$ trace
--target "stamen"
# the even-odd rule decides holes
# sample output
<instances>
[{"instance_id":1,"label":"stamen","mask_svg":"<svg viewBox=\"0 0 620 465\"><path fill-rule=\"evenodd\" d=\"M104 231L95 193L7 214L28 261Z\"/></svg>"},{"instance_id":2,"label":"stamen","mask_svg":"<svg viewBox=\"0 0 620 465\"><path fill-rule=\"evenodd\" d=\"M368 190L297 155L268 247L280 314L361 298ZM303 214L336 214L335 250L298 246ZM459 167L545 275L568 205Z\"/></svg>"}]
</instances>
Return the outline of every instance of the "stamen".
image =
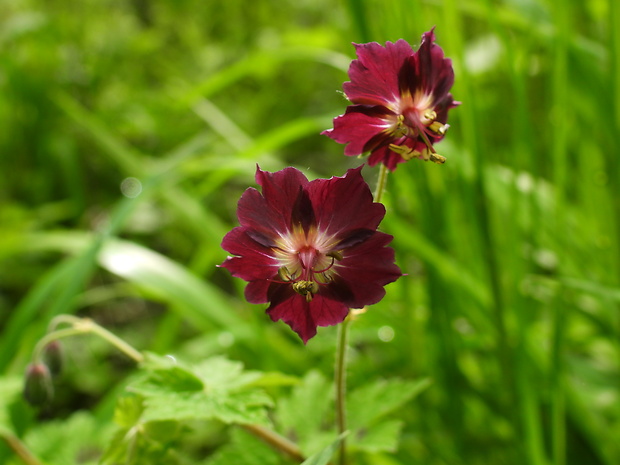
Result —
<instances>
[{"instance_id":1,"label":"stamen","mask_svg":"<svg viewBox=\"0 0 620 465\"><path fill-rule=\"evenodd\" d=\"M436 121L437 115L435 111L431 109L427 109L423 114L423 118L422 122L426 127Z\"/></svg>"},{"instance_id":2,"label":"stamen","mask_svg":"<svg viewBox=\"0 0 620 465\"><path fill-rule=\"evenodd\" d=\"M435 121L428 126L428 127L432 132L443 136L447 131L449 127L449 125L447 124L443 124L438 121Z\"/></svg>"},{"instance_id":3,"label":"stamen","mask_svg":"<svg viewBox=\"0 0 620 465\"><path fill-rule=\"evenodd\" d=\"M314 294L318 292L319 288L318 284L313 281L297 281L292 284L293 290L299 294L305 296L307 302L311 302Z\"/></svg>"},{"instance_id":4,"label":"stamen","mask_svg":"<svg viewBox=\"0 0 620 465\"><path fill-rule=\"evenodd\" d=\"M290 273L287 267L284 266L278 269L278 276L282 281L287 282L294 281L298 276Z\"/></svg>"},{"instance_id":5,"label":"stamen","mask_svg":"<svg viewBox=\"0 0 620 465\"><path fill-rule=\"evenodd\" d=\"M394 152L400 155L407 161L408 161L415 157L420 155L420 153L405 145L389 144L389 148Z\"/></svg>"},{"instance_id":6,"label":"stamen","mask_svg":"<svg viewBox=\"0 0 620 465\"><path fill-rule=\"evenodd\" d=\"M329 252L325 255L334 258L339 261L343 260L343 256L341 252L339 251L332 251L330 252Z\"/></svg>"},{"instance_id":7,"label":"stamen","mask_svg":"<svg viewBox=\"0 0 620 465\"><path fill-rule=\"evenodd\" d=\"M445 163L446 159L447 158L436 153L431 153L430 156L430 160L435 163L440 164L441 164Z\"/></svg>"},{"instance_id":8,"label":"stamen","mask_svg":"<svg viewBox=\"0 0 620 465\"><path fill-rule=\"evenodd\" d=\"M323 273L329 270L334 265L335 261L335 257L332 256L331 259L332 257L331 263L325 268L321 270L313 270L314 273Z\"/></svg>"},{"instance_id":9,"label":"stamen","mask_svg":"<svg viewBox=\"0 0 620 465\"><path fill-rule=\"evenodd\" d=\"M429 140L427 135L422 131L420 135L427 146L429 153L428 159L425 155L424 159L427 160L429 159L435 163L440 164L445 164L446 158L436 153L433 146Z\"/></svg>"}]
</instances>

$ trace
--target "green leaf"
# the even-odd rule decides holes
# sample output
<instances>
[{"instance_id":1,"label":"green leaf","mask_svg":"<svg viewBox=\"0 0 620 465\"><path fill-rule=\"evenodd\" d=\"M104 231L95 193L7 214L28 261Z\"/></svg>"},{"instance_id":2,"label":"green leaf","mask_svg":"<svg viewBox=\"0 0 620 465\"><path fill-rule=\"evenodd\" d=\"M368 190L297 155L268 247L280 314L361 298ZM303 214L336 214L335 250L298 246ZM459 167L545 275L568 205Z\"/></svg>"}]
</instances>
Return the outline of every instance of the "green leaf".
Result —
<instances>
[{"instance_id":1,"label":"green leaf","mask_svg":"<svg viewBox=\"0 0 620 465\"><path fill-rule=\"evenodd\" d=\"M341 442L348 433L349 432L345 432L338 437L335 441L324 449L305 460L301 465L326 465L331 459Z\"/></svg>"},{"instance_id":2,"label":"green leaf","mask_svg":"<svg viewBox=\"0 0 620 465\"><path fill-rule=\"evenodd\" d=\"M280 454L275 451L259 439L240 428L236 428L231 431L231 439L229 443L219 448L217 452L205 462L205 465L277 465L281 463Z\"/></svg>"},{"instance_id":3,"label":"green leaf","mask_svg":"<svg viewBox=\"0 0 620 465\"><path fill-rule=\"evenodd\" d=\"M20 396L23 387L24 381L21 377L0 377L0 433L4 432L8 433L13 431L13 423L11 419L10 407Z\"/></svg>"},{"instance_id":4,"label":"green leaf","mask_svg":"<svg viewBox=\"0 0 620 465\"><path fill-rule=\"evenodd\" d=\"M90 412L78 411L68 418L44 423L31 429L24 438L24 442L32 452L48 463L58 465L73 465L78 463L86 465L96 464L112 431L111 425L101 425Z\"/></svg>"},{"instance_id":5,"label":"green leaf","mask_svg":"<svg viewBox=\"0 0 620 465\"><path fill-rule=\"evenodd\" d=\"M148 421L143 417L144 407L144 401L142 397L136 396L118 398L114 415L115 421L120 427L110 441L101 459L101 465L115 465L119 464L134 465L146 465L151 463L164 464L176 464L176 460L168 454L168 449L171 442L177 439L180 429L179 421Z\"/></svg>"},{"instance_id":6,"label":"green leaf","mask_svg":"<svg viewBox=\"0 0 620 465\"><path fill-rule=\"evenodd\" d=\"M381 380L364 386L353 391L348 399L347 412L347 423L352 431L362 428L367 428L383 416L392 411L402 406L425 389L430 385L430 380L427 378L417 381L393 380Z\"/></svg>"},{"instance_id":7,"label":"green leaf","mask_svg":"<svg viewBox=\"0 0 620 465\"><path fill-rule=\"evenodd\" d=\"M379 452L383 451L390 452L396 452L398 445L399 437L403 424L401 420L389 420L378 424L368 429L360 429L351 437L351 445L358 449L370 452Z\"/></svg>"},{"instance_id":8,"label":"green leaf","mask_svg":"<svg viewBox=\"0 0 620 465\"><path fill-rule=\"evenodd\" d=\"M293 435L298 438L298 442L302 451L314 450L325 445L327 440L320 432L327 422L331 427L330 415L333 402L333 394L332 384L319 371L311 370L304 377L299 385L293 388L290 396L282 399L278 402L277 415L280 429L288 435ZM331 440L332 435L327 441Z\"/></svg>"},{"instance_id":9,"label":"green leaf","mask_svg":"<svg viewBox=\"0 0 620 465\"><path fill-rule=\"evenodd\" d=\"M129 429L138 423L143 412L144 408L142 398L137 396L129 396L127 397L122 397L118 398L114 414L114 419L115 423L122 427Z\"/></svg>"},{"instance_id":10,"label":"green leaf","mask_svg":"<svg viewBox=\"0 0 620 465\"><path fill-rule=\"evenodd\" d=\"M272 400L259 388L251 384L261 377L260 373L244 371L242 364L219 357L208 359L196 366L190 367L168 358L147 354L146 361L141 365L145 372L142 378L130 385L128 389L143 396L145 409L142 417L142 421L187 420L218 420L228 424L232 423L269 425L266 407L272 405Z\"/></svg>"},{"instance_id":11,"label":"green leaf","mask_svg":"<svg viewBox=\"0 0 620 465\"><path fill-rule=\"evenodd\" d=\"M143 417L144 421L179 420L194 420L201 419L206 420L215 419L227 424L235 423L242 424L258 424L266 426L270 424L265 407L272 405L271 399L264 393L255 391L245 392L230 392L213 390L199 393L171 393L149 397L145 401L145 411Z\"/></svg>"}]
</instances>

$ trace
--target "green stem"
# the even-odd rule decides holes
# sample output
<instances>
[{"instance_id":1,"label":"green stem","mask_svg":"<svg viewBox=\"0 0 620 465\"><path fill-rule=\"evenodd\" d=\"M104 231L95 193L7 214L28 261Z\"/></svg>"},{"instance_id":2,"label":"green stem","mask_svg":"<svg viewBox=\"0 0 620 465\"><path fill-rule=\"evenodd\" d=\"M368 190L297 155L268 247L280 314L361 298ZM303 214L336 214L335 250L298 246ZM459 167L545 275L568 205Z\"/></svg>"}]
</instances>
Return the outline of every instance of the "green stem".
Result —
<instances>
[{"instance_id":1,"label":"green stem","mask_svg":"<svg viewBox=\"0 0 620 465\"><path fill-rule=\"evenodd\" d=\"M67 323L71 325L70 327L52 331L43 337L37 344L33 352L33 359L36 363L41 360L43 351L46 345L56 340L76 335L92 333L100 337L110 343L137 363L141 363L144 358L142 354L126 342L104 328L89 319L83 319L67 315L59 315L50 323L50 328L54 328L60 324Z\"/></svg>"},{"instance_id":2,"label":"green stem","mask_svg":"<svg viewBox=\"0 0 620 465\"><path fill-rule=\"evenodd\" d=\"M45 336L38 341L33 351L33 363L40 363L43 358L43 352L46 346L52 342L63 338L77 335L84 334L84 330L72 327L54 331L45 335Z\"/></svg>"},{"instance_id":3,"label":"green stem","mask_svg":"<svg viewBox=\"0 0 620 465\"><path fill-rule=\"evenodd\" d=\"M99 336L114 346L136 362L137 363L143 362L144 356L130 345L123 340L104 328L98 325L91 320L83 320L83 323L88 331Z\"/></svg>"},{"instance_id":4,"label":"green stem","mask_svg":"<svg viewBox=\"0 0 620 465\"><path fill-rule=\"evenodd\" d=\"M43 463L36 457L30 451L18 438L11 434L5 433L0 433L0 437L15 454L15 455L19 457L24 464L29 465L43 465Z\"/></svg>"},{"instance_id":5,"label":"green stem","mask_svg":"<svg viewBox=\"0 0 620 465\"><path fill-rule=\"evenodd\" d=\"M268 429L258 425L246 424L240 425L249 432L276 449L285 453L295 460L301 463L305 461L305 459L298 446L290 441L286 438Z\"/></svg>"},{"instance_id":6,"label":"green stem","mask_svg":"<svg viewBox=\"0 0 620 465\"><path fill-rule=\"evenodd\" d=\"M386 185L388 172L387 168L384 164L380 164L380 170L378 176L377 183L374 195L374 202L380 202Z\"/></svg>"},{"instance_id":7,"label":"green stem","mask_svg":"<svg viewBox=\"0 0 620 465\"><path fill-rule=\"evenodd\" d=\"M350 315L338 326L335 376L336 392L336 408L337 426L338 434L341 435L346 431L346 404L345 400L346 394L346 354L348 343L348 330L350 322ZM340 445L339 465L346 465L346 440L343 438Z\"/></svg>"},{"instance_id":8,"label":"green stem","mask_svg":"<svg viewBox=\"0 0 620 465\"><path fill-rule=\"evenodd\" d=\"M348 329L350 325L351 317L351 311L343 322L338 326L336 356L335 378L336 400L336 419L338 433L341 437L346 430L346 354L348 346ZM379 202L381 201L387 180L388 170L384 164L380 164L376 188L374 194L374 201ZM339 447L339 465L345 465L347 461L346 454L346 439L343 438Z\"/></svg>"}]
</instances>

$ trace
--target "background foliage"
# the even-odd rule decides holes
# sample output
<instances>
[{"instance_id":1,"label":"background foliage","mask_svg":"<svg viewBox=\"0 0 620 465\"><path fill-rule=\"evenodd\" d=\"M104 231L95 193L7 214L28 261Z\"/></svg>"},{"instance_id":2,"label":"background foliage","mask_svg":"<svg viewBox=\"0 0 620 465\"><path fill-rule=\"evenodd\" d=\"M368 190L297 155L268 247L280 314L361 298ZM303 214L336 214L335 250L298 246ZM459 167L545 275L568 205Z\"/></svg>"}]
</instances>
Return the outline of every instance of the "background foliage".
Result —
<instances>
[{"instance_id":1,"label":"background foliage","mask_svg":"<svg viewBox=\"0 0 620 465\"><path fill-rule=\"evenodd\" d=\"M354 52L350 42L406 39L417 45L420 35L435 24L438 43L453 60L457 78L452 94L464 104L451 112L451 133L437 148L449 161L442 166L410 161L387 180L385 232L393 234L398 263L408 275L388 287L388 296L353 323L349 367L350 422L371 425L382 416L389 419L368 438L360 433L352 441L361 464L620 464L620 325L619 170L620 85L620 9L614 0L318 1L243 2L114 0L4 0L0 6L0 357L0 432L14 435L49 464L97 463L119 427L131 427L141 414L127 397L113 425L114 405L128 384L145 388L147 381L133 379L134 364L99 340L80 337L64 341L67 363L52 404L37 412L18 400L21 377L35 344L54 315L68 313L91 317L141 350L178 357L197 365L217 354L242 363L249 370L282 373L260 379L264 392L283 401L269 408L282 435L292 432L307 451L315 451L336 439L312 405L329 421L332 414L323 404L332 373L336 328L324 328L305 348L286 325L270 323L261 306L250 306L242 297L243 284L216 267L225 257L218 243L235 222L235 202L253 179L256 164L273 171L294 164L312 177L339 175L361 161L342 156L342 147L319 135L346 106L339 91ZM260 444L245 431L203 417L178 426L160 422L150 436L173 457L144 446L159 459L182 460L172 452L181 450L189 463L252 463L290 463ZM0 444L0 463L20 463L7 447ZM244 457L235 443L263 451ZM131 459L108 452L107 463ZM414 398L416 382L432 382ZM364 169L371 186L376 170ZM401 431L399 445L387 444Z\"/></svg>"}]
</instances>

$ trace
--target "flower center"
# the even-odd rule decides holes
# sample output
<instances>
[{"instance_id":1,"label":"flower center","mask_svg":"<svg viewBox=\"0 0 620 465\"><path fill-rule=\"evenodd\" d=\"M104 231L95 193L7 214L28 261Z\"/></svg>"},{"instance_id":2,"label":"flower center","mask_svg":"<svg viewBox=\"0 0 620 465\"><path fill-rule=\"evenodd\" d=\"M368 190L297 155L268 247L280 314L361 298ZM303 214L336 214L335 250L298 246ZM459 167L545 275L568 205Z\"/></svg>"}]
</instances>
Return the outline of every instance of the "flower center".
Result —
<instances>
[{"instance_id":1,"label":"flower center","mask_svg":"<svg viewBox=\"0 0 620 465\"><path fill-rule=\"evenodd\" d=\"M275 257L281 265L278 270L278 278L283 282L290 282L294 291L299 294L304 296L309 303L319 290L319 286L331 283L336 272L333 267L336 261L342 259L342 254L334 249L338 242L335 238L320 232L316 228L312 228L308 231L304 231L302 227L296 227L287 235L280 238L277 242L278 246L274 248Z\"/></svg>"},{"instance_id":2,"label":"flower center","mask_svg":"<svg viewBox=\"0 0 620 465\"><path fill-rule=\"evenodd\" d=\"M390 129L392 136L396 138L405 137L412 139L420 139L427 147L422 151L414 150L406 144L401 145L393 144L389 145L390 150L400 155L406 160L418 157L438 163L445 163L445 157L437 154L429 137L443 136L450 125L437 121L437 114L432 106L433 98L432 94L417 92L413 96L408 93L402 95L398 107L398 114Z\"/></svg>"}]
</instances>

